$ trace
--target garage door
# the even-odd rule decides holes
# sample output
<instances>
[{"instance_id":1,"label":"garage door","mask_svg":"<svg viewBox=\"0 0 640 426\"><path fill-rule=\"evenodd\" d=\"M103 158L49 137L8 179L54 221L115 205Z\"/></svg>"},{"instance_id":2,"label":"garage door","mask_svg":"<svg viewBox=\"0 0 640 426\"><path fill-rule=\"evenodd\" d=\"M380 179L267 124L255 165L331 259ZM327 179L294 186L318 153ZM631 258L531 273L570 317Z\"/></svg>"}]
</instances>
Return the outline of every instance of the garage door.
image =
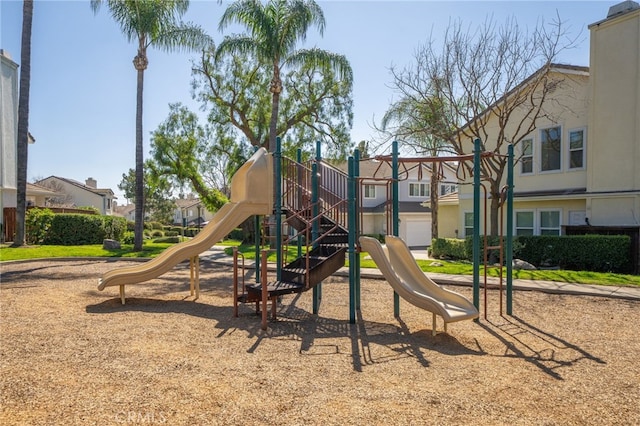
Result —
<instances>
[{"instance_id":1,"label":"garage door","mask_svg":"<svg viewBox=\"0 0 640 426\"><path fill-rule=\"evenodd\" d=\"M427 220L416 220L406 219L406 234L404 239L409 247L422 247L431 245L431 222Z\"/></svg>"}]
</instances>

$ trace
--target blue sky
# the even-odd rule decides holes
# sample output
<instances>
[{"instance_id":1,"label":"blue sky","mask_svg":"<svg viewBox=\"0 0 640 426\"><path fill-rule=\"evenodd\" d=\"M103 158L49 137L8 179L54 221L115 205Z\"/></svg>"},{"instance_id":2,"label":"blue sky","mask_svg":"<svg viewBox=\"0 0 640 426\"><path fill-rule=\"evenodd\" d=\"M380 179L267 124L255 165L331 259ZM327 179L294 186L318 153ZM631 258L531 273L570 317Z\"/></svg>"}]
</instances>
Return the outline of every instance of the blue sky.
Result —
<instances>
[{"instance_id":1,"label":"blue sky","mask_svg":"<svg viewBox=\"0 0 640 426\"><path fill-rule=\"evenodd\" d=\"M136 51L135 45L127 41L104 8L95 16L87 1L38 0L34 6L30 116L30 130L36 139L29 152L28 180L56 175L84 182L87 177L95 177L100 188L111 188L119 198L118 204L126 202L117 186L125 172L134 167L136 74L132 64ZM320 1L327 24L323 38L314 31L309 33L308 44L346 55L354 69L354 123L351 140L371 139L371 122L383 115L394 96L389 67L410 65L416 48L433 34L435 39L446 29L450 20L459 18L474 28L489 17L501 23L508 17L515 17L521 26L532 28L538 19L554 20L557 12L580 42L577 48L564 52L558 62L588 66L589 38L587 25L605 18L609 7L619 1L447 1ZM181 102L198 111L198 104L191 99L190 89L192 53L171 54L150 50L149 67L145 73L144 119L145 157L149 154L149 135L168 116L168 103ZM0 0L0 47L9 52L15 62L20 63L20 37L22 21L22 1ZM214 0L193 1L184 20L200 24L218 42L224 37L216 28L226 3L220 4Z\"/></svg>"}]
</instances>

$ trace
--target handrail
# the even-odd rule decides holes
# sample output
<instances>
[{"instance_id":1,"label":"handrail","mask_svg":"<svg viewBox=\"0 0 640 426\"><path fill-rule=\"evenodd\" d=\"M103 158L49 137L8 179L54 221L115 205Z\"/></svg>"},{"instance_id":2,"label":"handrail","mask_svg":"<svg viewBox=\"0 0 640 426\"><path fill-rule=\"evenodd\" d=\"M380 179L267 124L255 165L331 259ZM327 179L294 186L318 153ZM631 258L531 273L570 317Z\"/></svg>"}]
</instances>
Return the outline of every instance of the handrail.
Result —
<instances>
[{"instance_id":1,"label":"handrail","mask_svg":"<svg viewBox=\"0 0 640 426\"><path fill-rule=\"evenodd\" d=\"M304 228L286 237L284 244L288 244L299 236L304 234L306 249L305 257L306 269L305 285L309 286L310 247L316 246L323 238L341 228L348 229L348 214L347 193L348 175L328 163L316 159L305 163L300 163L286 157L282 157L282 197L281 204L289 213L285 222L290 224L294 221L304 224ZM322 218L328 218L334 224L328 229L316 226L323 231L311 241L310 233L314 224L319 225ZM315 161L317 165L318 189L317 203L312 203L312 165ZM312 214L317 206L318 214Z\"/></svg>"}]
</instances>

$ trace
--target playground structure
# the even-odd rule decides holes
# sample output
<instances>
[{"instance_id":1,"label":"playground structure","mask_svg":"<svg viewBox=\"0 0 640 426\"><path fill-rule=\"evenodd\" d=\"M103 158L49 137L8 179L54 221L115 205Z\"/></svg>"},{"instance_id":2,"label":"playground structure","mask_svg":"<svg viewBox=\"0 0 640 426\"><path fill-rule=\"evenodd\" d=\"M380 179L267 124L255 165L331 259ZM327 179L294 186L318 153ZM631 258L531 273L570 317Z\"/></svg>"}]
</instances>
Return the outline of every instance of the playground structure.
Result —
<instances>
[{"instance_id":1,"label":"playground structure","mask_svg":"<svg viewBox=\"0 0 640 426\"><path fill-rule=\"evenodd\" d=\"M362 249L367 252L376 263L388 282L401 297L417 307L432 312L432 336L437 335L437 326L436 319L437 315L442 316L444 323L444 331L447 332L447 323L477 318L479 314L477 309L469 300L457 293L444 289L434 282L422 271L412 255L410 250L402 239L388 235L385 239L387 247L383 247L378 240L370 237L362 236L359 239Z\"/></svg>"},{"instance_id":2,"label":"playground structure","mask_svg":"<svg viewBox=\"0 0 640 426\"><path fill-rule=\"evenodd\" d=\"M322 160L319 142L316 147L316 158L302 163L300 150L296 161L281 157L279 137L275 153L269 155L262 147L233 175L231 201L220 209L206 227L192 240L176 245L145 264L109 271L100 280L98 289L119 285L121 301L125 302L124 285L143 282L162 275L182 261L189 259L191 271L191 294L199 295L199 266L198 255L222 239L234 228L251 216L255 216L256 234L256 254L255 283L240 283L238 251L234 251L234 315L238 316L238 304L255 303L257 312L262 312L262 328L267 329L267 304L271 302L271 314L275 319L277 299L283 295L313 290L313 313L317 315L322 297L322 281L345 265L345 253L349 260L349 322L355 323L356 311L360 310L360 250L368 251L394 289L394 316L399 317L399 296L433 314L433 334L436 332L436 315L442 316L445 324L456 321L477 318L479 309L480 209L480 162L482 157L495 154L480 152L480 141L476 139L474 155L447 158L399 159L396 142L391 157L376 157L392 163L393 177L386 182L391 186L391 221L393 234L387 237L387 251L378 243L360 236L360 204L359 151L348 159L348 175ZM404 242L398 238L398 199L399 163L417 161L427 162L452 161L474 161L474 224L473 257L474 261L473 304L460 295L441 288L422 273ZM506 254L507 278L507 314L511 315L511 238L513 149L510 145L507 186L505 192L508 209L506 248L500 252ZM260 251L260 214L274 217L270 233L275 233L276 279L271 281L267 277L267 250ZM296 259L288 263L283 248L295 243L298 248ZM485 318L486 314L486 286L485 282Z\"/></svg>"},{"instance_id":3,"label":"playground structure","mask_svg":"<svg viewBox=\"0 0 640 426\"><path fill-rule=\"evenodd\" d=\"M197 236L190 240L176 245L164 251L157 257L143 264L113 270L106 273L99 280L98 290L102 290L110 286L119 286L122 304L125 304L125 285L140 283L153 279L167 272L180 262L189 259L191 276L190 285L192 295L199 296L199 254L207 250L222 239L245 220L253 215L268 214L272 209L273 168L272 159L265 149L261 147L234 175L231 182L231 201L223 206Z\"/></svg>"}]
</instances>

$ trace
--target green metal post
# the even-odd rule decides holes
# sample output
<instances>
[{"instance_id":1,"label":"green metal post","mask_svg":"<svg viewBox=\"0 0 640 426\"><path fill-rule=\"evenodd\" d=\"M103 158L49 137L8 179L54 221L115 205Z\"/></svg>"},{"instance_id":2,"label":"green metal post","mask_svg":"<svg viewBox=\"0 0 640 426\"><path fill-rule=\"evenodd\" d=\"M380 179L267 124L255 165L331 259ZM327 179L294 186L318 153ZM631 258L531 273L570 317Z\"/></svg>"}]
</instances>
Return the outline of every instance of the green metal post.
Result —
<instances>
[{"instance_id":1,"label":"green metal post","mask_svg":"<svg viewBox=\"0 0 640 426\"><path fill-rule=\"evenodd\" d=\"M514 178L513 174L514 164L514 148L512 143L508 147L507 180L507 217L506 224L507 228L506 243L506 271L507 277L506 292L506 309L507 315L512 315L512 301L513 267L513 198Z\"/></svg>"},{"instance_id":2,"label":"green metal post","mask_svg":"<svg viewBox=\"0 0 640 426\"><path fill-rule=\"evenodd\" d=\"M311 184L312 188L311 201L313 206L312 211L313 218L312 227L312 241L314 241L313 248L316 248L319 243L315 242L319 235L319 226L317 217L319 213L318 202L318 164L313 162L312 167L312 175ZM314 286L313 293L313 314L317 314L319 310L319 297L318 292Z\"/></svg>"},{"instance_id":3,"label":"green metal post","mask_svg":"<svg viewBox=\"0 0 640 426\"><path fill-rule=\"evenodd\" d=\"M256 215L254 218L254 231L255 237L254 235L255 247L255 282L260 284L261 262L258 260L260 259L261 243L262 243L261 238L261 233L260 216ZM254 152L258 150L257 146L254 151Z\"/></svg>"},{"instance_id":4,"label":"green metal post","mask_svg":"<svg viewBox=\"0 0 640 426\"><path fill-rule=\"evenodd\" d=\"M355 272L356 264L355 259L356 255L355 251L356 241L355 223L356 219L355 210L355 190L354 167L354 158L349 156L348 163L348 186L347 190L348 204L348 220L349 224L348 243L349 275L349 320L351 324L355 324L356 318L356 281L355 283L356 276Z\"/></svg>"},{"instance_id":5,"label":"green metal post","mask_svg":"<svg viewBox=\"0 0 640 426\"><path fill-rule=\"evenodd\" d=\"M296 154L296 160L298 164L297 182L298 186L298 208L302 208L302 174L301 176L302 171L302 167L300 166L302 162L302 151L299 147ZM298 234L297 241L297 258L302 258L302 234Z\"/></svg>"},{"instance_id":6,"label":"green metal post","mask_svg":"<svg viewBox=\"0 0 640 426\"><path fill-rule=\"evenodd\" d=\"M398 167L399 169L398 158L398 142L393 140L392 149L392 201L393 205L392 214L392 235L397 237L399 234L399 184L398 182L399 176ZM399 295L394 291L394 317L400 317L400 304Z\"/></svg>"},{"instance_id":7,"label":"green metal post","mask_svg":"<svg viewBox=\"0 0 640 426\"><path fill-rule=\"evenodd\" d=\"M260 216L256 215L255 218L254 228L255 236L255 279L256 283L260 283L260 260L259 262L260 256L261 243L260 228Z\"/></svg>"},{"instance_id":8,"label":"green metal post","mask_svg":"<svg viewBox=\"0 0 640 426\"><path fill-rule=\"evenodd\" d=\"M480 303L479 293L480 269L480 182L481 143L480 139L475 139L474 144L473 185L473 249L472 253L473 259L473 302L476 308L479 309Z\"/></svg>"},{"instance_id":9,"label":"green metal post","mask_svg":"<svg viewBox=\"0 0 640 426\"><path fill-rule=\"evenodd\" d=\"M353 215L355 216L355 226L348 231L355 233L355 271L354 269L355 277L355 288L356 292L355 296L356 302L356 310L361 310L361 261L359 252L357 250L358 240L360 233L360 186L358 185L360 156L360 151L355 148L354 155L354 186L355 190Z\"/></svg>"},{"instance_id":10,"label":"green metal post","mask_svg":"<svg viewBox=\"0 0 640 426\"><path fill-rule=\"evenodd\" d=\"M316 162L318 165L317 172L322 174L321 162L322 158L321 151L321 142L317 140L316 145ZM313 290L314 300L318 299L317 300L318 307L322 296L322 281L315 286ZM316 190L319 190L319 178L316 184ZM314 237L314 241L319 235L319 231L317 236ZM319 194L316 198L319 199ZM316 215L319 214L319 207L318 212Z\"/></svg>"},{"instance_id":11,"label":"green metal post","mask_svg":"<svg viewBox=\"0 0 640 426\"><path fill-rule=\"evenodd\" d=\"M282 253L282 216L281 218L282 210L282 182L281 159L281 141L280 137L276 137L276 150L274 153L274 163L276 184L275 187L275 213L276 217L275 219L276 223L275 227L276 237L276 276L278 281L281 281Z\"/></svg>"}]
</instances>

